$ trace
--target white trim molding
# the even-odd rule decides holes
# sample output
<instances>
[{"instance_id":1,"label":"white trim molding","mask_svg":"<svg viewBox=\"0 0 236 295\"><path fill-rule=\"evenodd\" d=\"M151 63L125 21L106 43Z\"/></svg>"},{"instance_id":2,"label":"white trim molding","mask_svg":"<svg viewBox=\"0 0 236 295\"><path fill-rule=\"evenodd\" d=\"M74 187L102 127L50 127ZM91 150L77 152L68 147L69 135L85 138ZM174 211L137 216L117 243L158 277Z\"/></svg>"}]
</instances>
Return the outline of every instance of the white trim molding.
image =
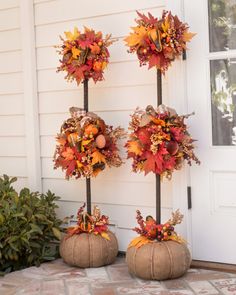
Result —
<instances>
[{"instance_id":1,"label":"white trim molding","mask_svg":"<svg viewBox=\"0 0 236 295\"><path fill-rule=\"evenodd\" d=\"M25 124L27 167L28 182L31 189L37 191L42 191L41 167L40 156L40 147L39 124L38 99L37 84L36 62L35 45L34 16L34 5L32 0L20 0L20 9L22 50L23 83L24 99Z\"/></svg>"},{"instance_id":2,"label":"white trim molding","mask_svg":"<svg viewBox=\"0 0 236 295\"><path fill-rule=\"evenodd\" d=\"M178 231L188 242L190 250L192 250L192 221L191 210L188 210L187 197L187 188L190 184L190 175L189 168L186 164L183 169L174 173L172 179L172 200L173 210L179 209L184 215L184 219L183 223L179 226ZM186 61L179 59L174 62L172 66L168 72L168 86L169 100L170 106L174 108L180 115L190 113L194 110L188 110L188 104L186 84L187 73L186 70ZM167 5L166 9L171 11L173 15L177 14L181 21L185 22L184 5L184 0L173 0L171 1L167 1ZM188 50L187 53L188 56Z\"/></svg>"}]
</instances>

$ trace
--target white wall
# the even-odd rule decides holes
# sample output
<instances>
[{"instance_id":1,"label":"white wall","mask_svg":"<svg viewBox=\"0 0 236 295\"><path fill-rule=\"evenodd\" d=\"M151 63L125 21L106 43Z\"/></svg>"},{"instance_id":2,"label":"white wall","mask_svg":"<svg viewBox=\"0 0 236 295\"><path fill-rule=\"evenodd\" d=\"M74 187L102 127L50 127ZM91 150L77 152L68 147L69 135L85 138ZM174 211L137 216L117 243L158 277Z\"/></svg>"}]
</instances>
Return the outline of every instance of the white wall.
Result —
<instances>
[{"instance_id":1,"label":"white wall","mask_svg":"<svg viewBox=\"0 0 236 295\"><path fill-rule=\"evenodd\" d=\"M23 86L22 61L20 22L20 15L19 4L17 0L10 0L8 1L0 1L0 162L1 174L5 173L12 176L17 176L19 180L18 186L27 185L27 178L25 136L24 100Z\"/></svg>"},{"instance_id":2,"label":"white wall","mask_svg":"<svg viewBox=\"0 0 236 295\"><path fill-rule=\"evenodd\" d=\"M39 124L34 126L40 137L40 154L34 154L35 162L41 164L42 173L35 175L29 172L32 159L29 148L26 153L25 129L24 110L24 103L30 97L23 99L22 78L22 62L27 63L27 59L21 59L21 39L26 37L20 34L19 7L18 1L10 0L6 1L0 0L0 155L1 174L5 173L18 176L27 185L27 177L32 180L35 176L40 178L41 187L44 192L49 189L61 196L59 212L60 216L75 214L77 209L86 198L84 180L74 180L66 181L62 172L53 168L52 158L55 146L55 137L63 121L69 116L68 109L71 105L83 107L83 98L82 85L78 88L76 84L65 82L63 73L57 74L58 57L54 45L60 43L59 36L76 26L80 28L84 25L106 33L110 33L119 40L110 47L111 61L105 73L105 81L95 84L91 81L89 85L89 109L98 113L107 123L115 126L120 125L127 128L131 113L137 106L144 107L149 104L156 105L156 75L155 70L149 70L145 67L140 68L135 55L128 54L123 41L124 36L128 34L136 16L136 10L143 12L150 12L158 16L165 7L165 0L124 0L116 1L102 0L98 1L66 0L35 0L33 6L34 16L35 42L31 39L36 55L36 68L31 68L32 72L36 71L38 112L34 114L35 118L39 118ZM130 229L136 225L135 212L137 208L141 209L144 215L155 213L155 179L153 175L135 174L131 172L131 162L127 160L123 167L108 169L92 180L92 199L94 203L98 204L117 226L116 230L121 250L125 250L131 237L135 235ZM162 217L163 221L169 218L172 207L172 182L165 181L162 186ZM167 105L171 101L169 96L177 93L178 85L173 89L169 87L170 83L179 82L173 70L180 66L181 62L177 62L163 82L164 101ZM121 152L124 159L126 155L121 143ZM28 185L34 189L33 182L29 180ZM21 21L22 26L26 26L26 22ZM27 2L27 0L20 0L22 8L22 2ZM21 32L26 32L25 28L21 28ZM28 142L30 134L27 130Z\"/></svg>"}]
</instances>

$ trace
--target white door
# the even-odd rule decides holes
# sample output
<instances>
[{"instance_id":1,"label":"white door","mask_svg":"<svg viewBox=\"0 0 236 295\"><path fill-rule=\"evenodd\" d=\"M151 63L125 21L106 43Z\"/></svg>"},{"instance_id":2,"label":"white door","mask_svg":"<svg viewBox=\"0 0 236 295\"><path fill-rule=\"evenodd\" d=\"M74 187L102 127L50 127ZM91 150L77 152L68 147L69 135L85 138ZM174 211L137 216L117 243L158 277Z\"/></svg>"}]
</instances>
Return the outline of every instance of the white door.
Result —
<instances>
[{"instance_id":1,"label":"white door","mask_svg":"<svg viewBox=\"0 0 236 295\"><path fill-rule=\"evenodd\" d=\"M189 24L192 32L197 33L190 45L190 50L187 56L186 68L187 72L187 86L188 110L197 112L191 120L191 133L197 140L197 155L201 161L201 166L193 166L190 170L190 179L192 190L192 243L193 259L236 264L236 133L236 0L202 0L194 1L184 0L185 19Z\"/></svg>"}]
</instances>

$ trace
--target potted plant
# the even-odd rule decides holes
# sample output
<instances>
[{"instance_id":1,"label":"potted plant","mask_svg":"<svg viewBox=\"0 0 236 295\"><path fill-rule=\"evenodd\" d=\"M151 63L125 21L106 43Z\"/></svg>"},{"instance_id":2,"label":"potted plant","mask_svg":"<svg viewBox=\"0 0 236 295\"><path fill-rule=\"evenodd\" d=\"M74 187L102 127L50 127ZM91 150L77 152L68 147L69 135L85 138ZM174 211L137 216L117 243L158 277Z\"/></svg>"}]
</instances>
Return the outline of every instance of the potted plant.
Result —
<instances>
[{"instance_id":1,"label":"potted plant","mask_svg":"<svg viewBox=\"0 0 236 295\"><path fill-rule=\"evenodd\" d=\"M85 219L82 223L80 216L82 208L78 212L78 225L80 229L71 236L69 231L68 235L62 242L61 251L61 255L64 260L69 263L81 267L90 267L101 266L113 262L118 252L118 247L117 240L114 234L110 232L106 235L94 235L94 225L97 230L97 222L100 222L96 214L91 215L91 185L90 178L94 177L106 168L113 166L118 167L123 163L118 153L117 140L124 135L124 130L119 127L114 129L112 126L108 126L100 117L93 113L88 111L89 102L88 97L88 82L90 78L95 82L104 80L103 73L109 61L109 53L108 48L113 42L111 35L107 35L104 39L102 33L85 27L83 34L76 27L73 33L69 32L65 33L67 39L62 38L62 45L58 46L61 56L60 65L57 71L67 71L66 79L69 81L75 80L78 85L83 82L84 90L84 109L74 107L70 108L71 117L63 123L60 132L57 137L57 145L54 157L54 168L61 167L66 174L67 179L72 177L79 178L84 177L86 180L86 195L87 211ZM98 260L95 260L94 251L104 246L104 251L97 255ZM91 225L93 229L80 232L82 224L89 228ZM71 254L71 247L72 243L74 252ZM72 254L73 260L68 258ZM110 246L112 251L107 251ZM107 222L103 226L107 227Z\"/></svg>"},{"instance_id":2,"label":"potted plant","mask_svg":"<svg viewBox=\"0 0 236 295\"><path fill-rule=\"evenodd\" d=\"M145 222L139 212L137 217L140 227L135 229L141 236L133 240L129 246L126 255L127 264L130 272L144 279L153 279L160 280L174 278L182 275L190 267L190 253L186 245L182 239L178 238L174 230L174 225L181 222L182 218L179 212L174 213L172 218L166 224L161 224L161 179L165 177L170 179L172 174L175 169L181 169L185 159L190 165L192 160L199 164L200 162L194 154L193 140L187 130L187 127L183 120L189 116L179 116L173 109L169 108L162 104L162 76L174 60L185 52L186 48L186 42L190 41L194 34L189 32L187 24L181 22L177 16L173 16L170 12L164 11L161 18L157 19L149 13L147 16L138 12L137 26L132 27L133 32L129 36L125 38L130 53L136 53L141 66L148 64L149 69L153 67L157 69L157 101L158 107L147 106L146 110L137 109L131 117L130 128L131 132L128 140L126 144L128 157L133 160L132 168L134 172L154 173L156 177L156 219L148 216Z\"/></svg>"}]
</instances>

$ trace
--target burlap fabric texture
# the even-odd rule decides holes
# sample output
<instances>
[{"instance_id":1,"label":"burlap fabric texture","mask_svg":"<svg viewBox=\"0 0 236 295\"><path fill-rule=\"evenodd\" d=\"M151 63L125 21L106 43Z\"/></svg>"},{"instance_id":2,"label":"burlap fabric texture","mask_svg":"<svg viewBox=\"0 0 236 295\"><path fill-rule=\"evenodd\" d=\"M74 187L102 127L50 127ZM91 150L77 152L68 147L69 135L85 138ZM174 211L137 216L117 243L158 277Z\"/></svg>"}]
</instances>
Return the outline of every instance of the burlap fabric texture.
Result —
<instances>
[{"instance_id":1,"label":"burlap fabric texture","mask_svg":"<svg viewBox=\"0 0 236 295\"><path fill-rule=\"evenodd\" d=\"M83 233L78 235L74 235L70 237L66 236L62 239L60 246L60 254L64 261L68 264L73 266L77 266L81 268L98 267L111 264L115 261L118 251L118 244L116 236L110 231L108 233L110 240L105 239L99 235L95 235L94 233Z\"/></svg>"}]
</instances>

